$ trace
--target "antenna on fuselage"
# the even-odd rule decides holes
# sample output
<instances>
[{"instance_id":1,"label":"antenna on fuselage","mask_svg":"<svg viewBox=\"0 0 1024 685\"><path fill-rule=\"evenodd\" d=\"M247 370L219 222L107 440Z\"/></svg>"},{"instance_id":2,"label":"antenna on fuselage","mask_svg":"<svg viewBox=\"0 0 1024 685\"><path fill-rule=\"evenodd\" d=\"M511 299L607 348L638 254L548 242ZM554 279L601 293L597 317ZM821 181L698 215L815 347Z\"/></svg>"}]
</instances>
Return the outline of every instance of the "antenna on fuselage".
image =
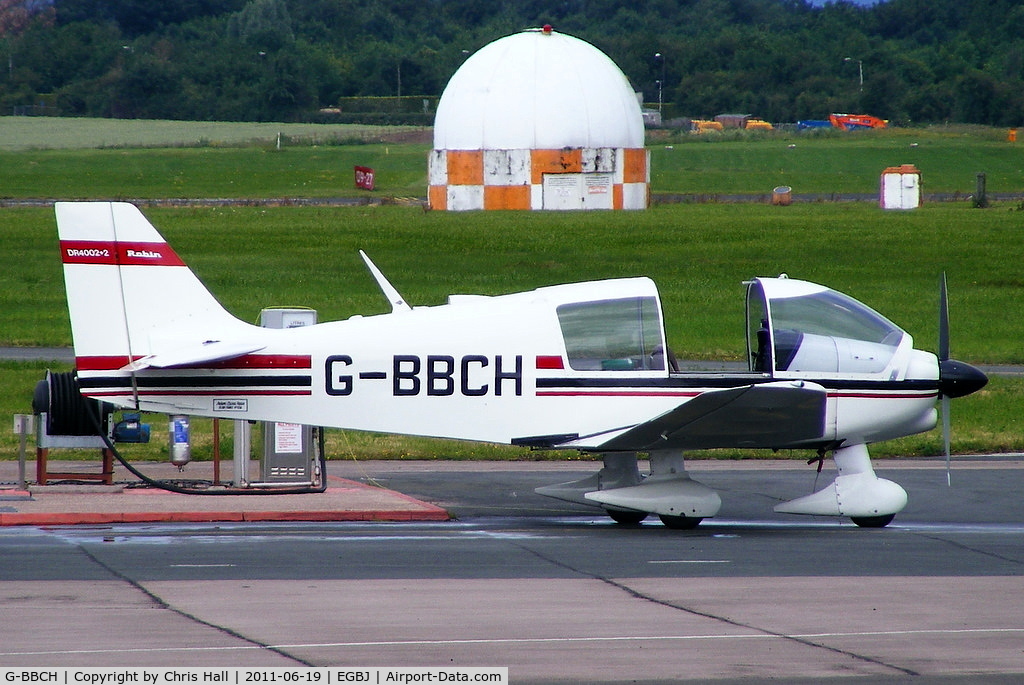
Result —
<instances>
[{"instance_id":1,"label":"antenna on fuselage","mask_svg":"<svg viewBox=\"0 0 1024 685\"><path fill-rule=\"evenodd\" d=\"M411 311L411 307L392 284L387 279L367 255L364 251L359 250L359 253L385 296L391 305L393 313L400 310Z\"/></svg>"}]
</instances>

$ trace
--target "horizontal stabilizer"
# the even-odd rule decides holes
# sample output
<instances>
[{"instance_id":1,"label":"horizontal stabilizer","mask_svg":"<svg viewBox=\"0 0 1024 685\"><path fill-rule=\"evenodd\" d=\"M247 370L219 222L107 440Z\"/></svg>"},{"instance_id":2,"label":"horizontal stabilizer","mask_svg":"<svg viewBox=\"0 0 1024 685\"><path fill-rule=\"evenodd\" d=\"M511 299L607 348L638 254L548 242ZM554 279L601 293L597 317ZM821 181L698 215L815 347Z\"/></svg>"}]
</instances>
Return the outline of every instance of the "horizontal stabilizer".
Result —
<instances>
[{"instance_id":1,"label":"horizontal stabilizer","mask_svg":"<svg viewBox=\"0 0 1024 685\"><path fill-rule=\"evenodd\" d=\"M821 385L800 381L767 383L722 390L708 391L649 421L640 424L600 445L601 451L642 451L666 449L757 448L771 448L820 439L824 433L827 392Z\"/></svg>"},{"instance_id":2,"label":"horizontal stabilizer","mask_svg":"<svg viewBox=\"0 0 1024 685\"><path fill-rule=\"evenodd\" d=\"M137 371L147 368L171 368L189 366L229 360L264 349L265 345L258 345L217 341L207 341L198 345L179 348L168 352L151 355L135 360L120 370L131 372Z\"/></svg>"}]
</instances>

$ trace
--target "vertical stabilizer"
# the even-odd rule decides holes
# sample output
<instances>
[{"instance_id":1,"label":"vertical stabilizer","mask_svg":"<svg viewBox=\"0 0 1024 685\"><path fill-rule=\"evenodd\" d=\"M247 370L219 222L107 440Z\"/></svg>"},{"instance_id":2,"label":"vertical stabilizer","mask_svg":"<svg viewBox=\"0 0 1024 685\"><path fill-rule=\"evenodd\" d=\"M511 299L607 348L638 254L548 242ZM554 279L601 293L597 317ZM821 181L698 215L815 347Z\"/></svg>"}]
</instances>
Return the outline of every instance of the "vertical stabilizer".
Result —
<instances>
[{"instance_id":1,"label":"vertical stabilizer","mask_svg":"<svg viewBox=\"0 0 1024 685\"><path fill-rule=\"evenodd\" d=\"M117 369L143 357L164 352L180 341L227 340L250 327L226 311L133 204L115 202L57 202L55 208L74 345L79 369Z\"/></svg>"}]
</instances>

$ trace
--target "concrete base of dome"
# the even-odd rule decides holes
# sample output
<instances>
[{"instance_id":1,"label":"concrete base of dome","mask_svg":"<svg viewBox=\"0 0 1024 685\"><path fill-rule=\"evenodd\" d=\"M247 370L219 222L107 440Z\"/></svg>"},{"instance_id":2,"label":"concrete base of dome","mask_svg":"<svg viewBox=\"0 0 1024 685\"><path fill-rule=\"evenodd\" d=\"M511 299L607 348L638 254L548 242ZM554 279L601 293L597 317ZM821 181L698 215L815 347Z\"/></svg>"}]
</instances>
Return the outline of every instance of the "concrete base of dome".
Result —
<instances>
[{"instance_id":1,"label":"concrete base of dome","mask_svg":"<svg viewBox=\"0 0 1024 685\"><path fill-rule=\"evenodd\" d=\"M649 205L649 152L643 148L564 148L560 149L464 150L433 150L429 155L428 174L429 182L428 203L431 209L459 211L486 209L543 209L566 210L597 209L646 209Z\"/></svg>"}]
</instances>

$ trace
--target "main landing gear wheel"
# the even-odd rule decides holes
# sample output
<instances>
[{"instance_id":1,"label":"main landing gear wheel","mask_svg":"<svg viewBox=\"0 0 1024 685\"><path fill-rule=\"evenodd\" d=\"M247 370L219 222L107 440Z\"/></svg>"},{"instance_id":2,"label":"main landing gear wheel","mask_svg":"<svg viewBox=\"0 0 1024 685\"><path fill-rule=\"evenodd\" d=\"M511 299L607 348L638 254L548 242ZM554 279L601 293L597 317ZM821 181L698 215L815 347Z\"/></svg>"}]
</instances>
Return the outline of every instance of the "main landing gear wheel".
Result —
<instances>
[{"instance_id":1,"label":"main landing gear wheel","mask_svg":"<svg viewBox=\"0 0 1024 685\"><path fill-rule=\"evenodd\" d=\"M893 521L895 514L861 517L851 517L851 521L859 527L872 528L881 528L886 526Z\"/></svg>"},{"instance_id":2,"label":"main landing gear wheel","mask_svg":"<svg viewBox=\"0 0 1024 685\"><path fill-rule=\"evenodd\" d=\"M649 513L640 511L619 509L613 509L609 508L604 511L617 523L623 525L637 525L647 518Z\"/></svg>"},{"instance_id":3,"label":"main landing gear wheel","mask_svg":"<svg viewBox=\"0 0 1024 685\"><path fill-rule=\"evenodd\" d=\"M700 524L703 519L702 517L694 517L667 515L659 515L660 519L665 526L671 529L682 530L688 530L696 528Z\"/></svg>"}]
</instances>

